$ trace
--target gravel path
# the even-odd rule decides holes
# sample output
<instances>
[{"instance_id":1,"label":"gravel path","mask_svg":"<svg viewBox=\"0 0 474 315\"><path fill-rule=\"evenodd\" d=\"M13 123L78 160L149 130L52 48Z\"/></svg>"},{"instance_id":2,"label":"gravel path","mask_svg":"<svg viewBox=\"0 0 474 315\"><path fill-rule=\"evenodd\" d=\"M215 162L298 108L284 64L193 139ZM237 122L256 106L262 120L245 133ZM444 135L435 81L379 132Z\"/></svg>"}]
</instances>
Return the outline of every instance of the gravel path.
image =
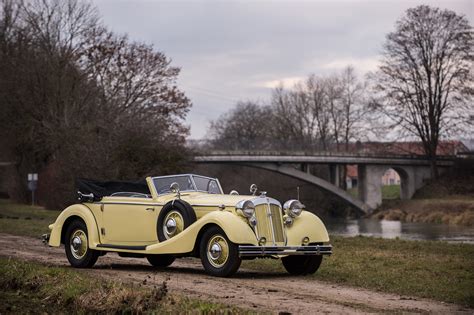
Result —
<instances>
[{"instance_id":1,"label":"gravel path","mask_svg":"<svg viewBox=\"0 0 474 315\"><path fill-rule=\"evenodd\" d=\"M232 278L216 278L205 275L199 259L188 258L178 259L167 269L160 271L153 269L145 259L122 258L112 252L101 257L95 267L81 272L115 280L140 283L144 285L154 285L167 281L169 292L260 311L270 311L276 313L312 314L317 313L343 314L390 313L424 313L447 314L474 314L474 310L451 304L417 298L407 297L321 282L312 278L296 277L280 273L264 273L242 269ZM70 268L62 248L53 248L43 245L39 239L0 233L0 256L16 258Z\"/></svg>"}]
</instances>

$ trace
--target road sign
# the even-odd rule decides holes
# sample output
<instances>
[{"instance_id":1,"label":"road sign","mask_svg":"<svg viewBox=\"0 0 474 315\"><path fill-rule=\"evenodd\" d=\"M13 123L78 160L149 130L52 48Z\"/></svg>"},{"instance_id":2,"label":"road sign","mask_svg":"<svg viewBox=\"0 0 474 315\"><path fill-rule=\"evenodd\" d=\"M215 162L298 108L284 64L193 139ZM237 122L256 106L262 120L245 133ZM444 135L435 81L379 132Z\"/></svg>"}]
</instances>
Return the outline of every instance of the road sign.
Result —
<instances>
[{"instance_id":1,"label":"road sign","mask_svg":"<svg viewBox=\"0 0 474 315\"><path fill-rule=\"evenodd\" d=\"M28 188L32 193L32 205L34 205L35 195L35 190L37 189L38 175L37 173L28 173L27 180L28 178Z\"/></svg>"}]
</instances>

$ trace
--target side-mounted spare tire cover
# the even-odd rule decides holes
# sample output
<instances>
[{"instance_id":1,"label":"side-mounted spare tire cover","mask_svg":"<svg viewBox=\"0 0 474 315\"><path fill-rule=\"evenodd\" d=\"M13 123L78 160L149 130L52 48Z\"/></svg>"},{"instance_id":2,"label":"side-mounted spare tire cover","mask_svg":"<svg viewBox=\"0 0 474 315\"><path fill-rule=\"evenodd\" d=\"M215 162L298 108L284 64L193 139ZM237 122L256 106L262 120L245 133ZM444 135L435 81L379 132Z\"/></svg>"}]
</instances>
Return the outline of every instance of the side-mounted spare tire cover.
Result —
<instances>
[{"instance_id":1,"label":"side-mounted spare tire cover","mask_svg":"<svg viewBox=\"0 0 474 315\"><path fill-rule=\"evenodd\" d=\"M157 227L157 233L159 241L162 242L167 240L175 236L180 233L189 226L194 223L197 219L194 210L190 204L182 200L173 200L164 205L162 209L158 218Z\"/></svg>"}]
</instances>

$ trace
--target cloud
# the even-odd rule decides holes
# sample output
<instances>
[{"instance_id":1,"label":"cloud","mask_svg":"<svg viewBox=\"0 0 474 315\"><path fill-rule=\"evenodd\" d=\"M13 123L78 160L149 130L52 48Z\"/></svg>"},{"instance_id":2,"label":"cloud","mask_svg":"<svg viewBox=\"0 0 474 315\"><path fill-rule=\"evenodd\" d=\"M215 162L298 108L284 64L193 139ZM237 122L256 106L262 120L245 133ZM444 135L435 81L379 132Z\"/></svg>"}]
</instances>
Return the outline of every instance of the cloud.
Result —
<instances>
[{"instance_id":1,"label":"cloud","mask_svg":"<svg viewBox=\"0 0 474 315\"><path fill-rule=\"evenodd\" d=\"M320 66L323 69L339 71L350 65L351 65L357 70L362 73L364 73L377 70L377 69L380 64L379 57L358 58L350 57L346 58L342 58L336 59L326 62Z\"/></svg>"},{"instance_id":2,"label":"cloud","mask_svg":"<svg viewBox=\"0 0 474 315\"><path fill-rule=\"evenodd\" d=\"M288 88L292 87L297 83L305 79L303 78L305 77L298 76L294 76L296 77L290 77L282 78L275 80L266 81L258 83L257 86L273 89L281 85L283 85L283 87Z\"/></svg>"},{"instance_id":3,"label":"cloud","mask_svg":"<svg viewBox=\"0 0 474 315\"><path fill-rule=\"evenodd\" d=\"M104 23L116 32L129 34L131 39L152 43L172 59L172 65L182 68L177 84L192 99L193 105L186 122L191 125L191 137L196 138L204 137L209 120L216 119L231 108L238 100L255 99L264 101L272 95L269 90L281 84L289 88L312 73L323 76L338 72L348 65L352 65L360 75L376 69L386 33L394 30L395 21L410 7L427 3L433 6L452 9L474 21L472 0L386 0L382 1L364 0L327 0L309 1L305 0L263 1L231 0L227 1L209 0L181 0L175 1L141 0L91 0L99 7Z\"/></svg>"}]
</instances>

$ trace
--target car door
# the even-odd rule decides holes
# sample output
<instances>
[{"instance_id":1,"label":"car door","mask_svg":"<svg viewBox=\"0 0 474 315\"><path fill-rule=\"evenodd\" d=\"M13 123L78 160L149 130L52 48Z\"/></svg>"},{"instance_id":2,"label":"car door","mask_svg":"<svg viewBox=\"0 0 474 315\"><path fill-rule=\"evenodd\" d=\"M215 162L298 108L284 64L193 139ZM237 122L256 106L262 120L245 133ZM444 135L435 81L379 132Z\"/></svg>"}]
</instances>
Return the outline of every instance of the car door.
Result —
<instances>
[{"instance_id":1,"label":"car door","mask_svg":"<svg viewBox=\"0 0 474 315\"><path fill-rule=\"evenodd\" d=\"M125 245L144 245L157 242L157 234L156 230L157 218L157 214L160 208L154 204L150 198L136 198L114 197L107 197L102 200L103 205L102 218L103 230L101 229L102 238L104 239L104 244Z\"/></svg>"}]
</instances>

